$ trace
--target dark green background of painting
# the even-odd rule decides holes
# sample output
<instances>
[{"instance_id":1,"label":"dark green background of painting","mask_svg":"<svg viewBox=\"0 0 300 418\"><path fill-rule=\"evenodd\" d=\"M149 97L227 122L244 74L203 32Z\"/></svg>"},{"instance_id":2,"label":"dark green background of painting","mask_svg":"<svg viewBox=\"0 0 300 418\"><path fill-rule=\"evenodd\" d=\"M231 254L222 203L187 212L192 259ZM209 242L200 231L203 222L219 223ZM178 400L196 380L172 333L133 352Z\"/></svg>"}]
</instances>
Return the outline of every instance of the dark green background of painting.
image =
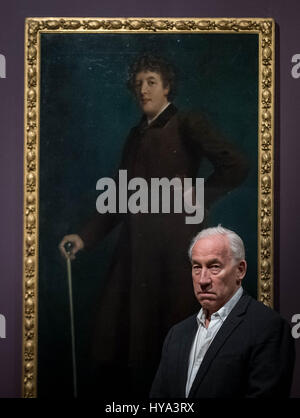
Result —
<instances>
[{"instance_id":1,"label":"dark green background of painting","mask_svg":"<svg viewBox=\"0 0 300 418\"><path fill-rule=\"evenodd\" d=\"M137 54L148 50L160 54L171 60L178 70L178 89L174 103L181 109L192 109L204 111L226 138L235 143L247 154L251 164L251 170L247 179L240 188L234 190L216 204L211 212L209 221L211 225L219 223L238 232L244 240L247 249L248 273L243 287L256 298L257 288L257 205L258 67L258 35L252 34L120 34L42 34L41 43L40 174L38 312L38 396L72 396L72 368L66 266L58 251L58 245L64 234L77 232L84 221L94 210L97 196L96 183L100 177L115 175L123 146L130 128L138 122L141 114L130 92L126 88L127 68ZM73 291L75 311L79 394L86 391L90 380L88 353L90 329L90 318L106 278L106 273L118 234L117 227L98 247L88 252L84 250L73 263ZM199 176L206 176L211 168L208 162L201 167Z\"/></svg>"}]
</instances>

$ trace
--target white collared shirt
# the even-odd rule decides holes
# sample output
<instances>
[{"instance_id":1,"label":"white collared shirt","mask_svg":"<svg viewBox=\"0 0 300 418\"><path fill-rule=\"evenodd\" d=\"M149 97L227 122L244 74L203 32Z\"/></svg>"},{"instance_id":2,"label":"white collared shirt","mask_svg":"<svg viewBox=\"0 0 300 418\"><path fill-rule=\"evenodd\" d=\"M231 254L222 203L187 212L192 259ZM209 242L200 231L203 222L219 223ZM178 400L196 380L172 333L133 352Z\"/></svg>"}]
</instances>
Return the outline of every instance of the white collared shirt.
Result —
<instances>
[{"instance_id":1,"label":"white collared shirt","mask_svg":"<svg viewBox=\"0 0 300 418\"><path fill-rule=\"evenodd\" d=\"M212 314L208 327L207 329L205 326L205 321L206 317L205 312L201 307L201 309L197 316L198 329L191 349L189 360L188 374L186 386L186 398L189 393L194 380L205 355L209 347L223 323L242 295L243 291L242 287L239 288L227 303L216 312Z\"/></svg>"},{"instance_id":2,"label":"white collared shirt","mask_svg":"<svg viewBox=\"0 0 300 418\"><path fill-rule=\"evenodd\" d=\"M170 102L169 102L164 106L163 106L159 112L151 119L147 118L147 122L149 126L154 120L158 118L158 117L170 104Z\"/></svg>"}]
</instances>

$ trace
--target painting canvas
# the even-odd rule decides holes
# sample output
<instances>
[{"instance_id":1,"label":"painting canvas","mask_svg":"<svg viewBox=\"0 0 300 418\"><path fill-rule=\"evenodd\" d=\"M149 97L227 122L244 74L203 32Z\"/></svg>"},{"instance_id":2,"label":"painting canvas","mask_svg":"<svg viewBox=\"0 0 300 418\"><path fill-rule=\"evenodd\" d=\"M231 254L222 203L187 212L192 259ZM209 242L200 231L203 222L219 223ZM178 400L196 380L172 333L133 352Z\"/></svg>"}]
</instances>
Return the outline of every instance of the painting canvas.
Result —
<instances>
[{"instance_id":1,"label":"painting canvas","mask_svg":"<svg viewBox=\"0 0 300 418\"><path fill-rule=\"evenodd\" d=\"M76 373L76 397L92 397L98 393L101 379L107 382L103 397L146 397L158 363L163 340L169 327L198 309L193 294L187 250L191 238L203 228L220 224L237 232L245 242L248 266L244 289L271 307L273 303L273 124L274 21L266 19L174 19L61 19L33 18L26 21L25 82L24 261L24 396L52 397L54 393L64 398L74 397L74 377ZM152 178L178 178L204 179L204 207L202 221L194 225L186 222L187 214L145 210L137 188L135 199L136 213L118 213L119 191L129 186L118 176L126 171L128 178L144 178L149 185ZM168 94L168 107L149 125L145 124L146 99L141 97L137 74L160 74L154 64L142 71L137 62L161 59L172 71L172 96L169 81L161 84ZM74 234L83 237L84 247L70 263L60 254L59 245L64 237ZM98 187L102 178L114 181L116 195L98 200L105 187ZM70 275L72 280L73 330L70 321ZM107 213L99 213L98 201L107 208ZM108 210L108 202L115 202L116 210Z\"/></svg>"}]
</instances>

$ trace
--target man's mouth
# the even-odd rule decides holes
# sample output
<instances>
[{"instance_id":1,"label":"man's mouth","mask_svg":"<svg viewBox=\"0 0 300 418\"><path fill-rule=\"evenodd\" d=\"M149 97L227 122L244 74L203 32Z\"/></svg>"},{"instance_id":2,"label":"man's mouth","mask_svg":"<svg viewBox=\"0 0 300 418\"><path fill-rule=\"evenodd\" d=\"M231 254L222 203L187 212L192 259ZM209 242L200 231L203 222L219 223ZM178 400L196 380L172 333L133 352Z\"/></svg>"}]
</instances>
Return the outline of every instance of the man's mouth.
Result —
<instances>
[{"instance_id":1,"label":"man's mouth","mask_svg":"<svg viewBox=\"0 0 300 418\"><path fill-rule=\"evenodd\" d=\"M152 100L150 99L141 99L141 103L144 104L146 104Z\"/></svg>"},{"instance_id":2,"label":"man's mouth","mask_svg":"<svg viewBox=\"0 0 300 418\"><path fill-rule=\"evenodd\" d=\"M215 296L216 295L212 292L199 292L199 296L202 298L210 297L210 298Z\"/></svg>"}]
</instances>

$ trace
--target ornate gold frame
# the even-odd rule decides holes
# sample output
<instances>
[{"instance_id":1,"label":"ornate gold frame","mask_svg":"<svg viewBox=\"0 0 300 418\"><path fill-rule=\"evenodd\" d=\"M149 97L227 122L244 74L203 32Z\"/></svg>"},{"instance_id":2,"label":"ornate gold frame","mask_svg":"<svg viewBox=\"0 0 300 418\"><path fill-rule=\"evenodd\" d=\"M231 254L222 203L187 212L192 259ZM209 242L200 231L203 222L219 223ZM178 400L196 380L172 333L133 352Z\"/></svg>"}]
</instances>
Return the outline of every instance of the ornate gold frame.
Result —
<instances>
[{"instance_id":1,"label":"ornate gold frame","mask_svg":"<svg viewBox=\"0 0 300 418\"><path fill-rule=\"evenodd\" d=\"M24 205L23 290L23 397L33 397L37 396L37 354L38 270L39 192L39 131L40 41L40 34L44 32L75 32L104 33L108 31L144 33L184 32L213 33L257 33L259 37L259 119L258 206L258 299L267 305L273 307L274 291L273 274L274 218L273 191L274 175L274 60L275 50L274 46L275 26L273 19L261 18L236 19L230 18L207 18L203 19L191 18L118 18L114 19L98 18L27 18L25 26L25 78L24 141Z\"/></svg>"}]
</instances>

